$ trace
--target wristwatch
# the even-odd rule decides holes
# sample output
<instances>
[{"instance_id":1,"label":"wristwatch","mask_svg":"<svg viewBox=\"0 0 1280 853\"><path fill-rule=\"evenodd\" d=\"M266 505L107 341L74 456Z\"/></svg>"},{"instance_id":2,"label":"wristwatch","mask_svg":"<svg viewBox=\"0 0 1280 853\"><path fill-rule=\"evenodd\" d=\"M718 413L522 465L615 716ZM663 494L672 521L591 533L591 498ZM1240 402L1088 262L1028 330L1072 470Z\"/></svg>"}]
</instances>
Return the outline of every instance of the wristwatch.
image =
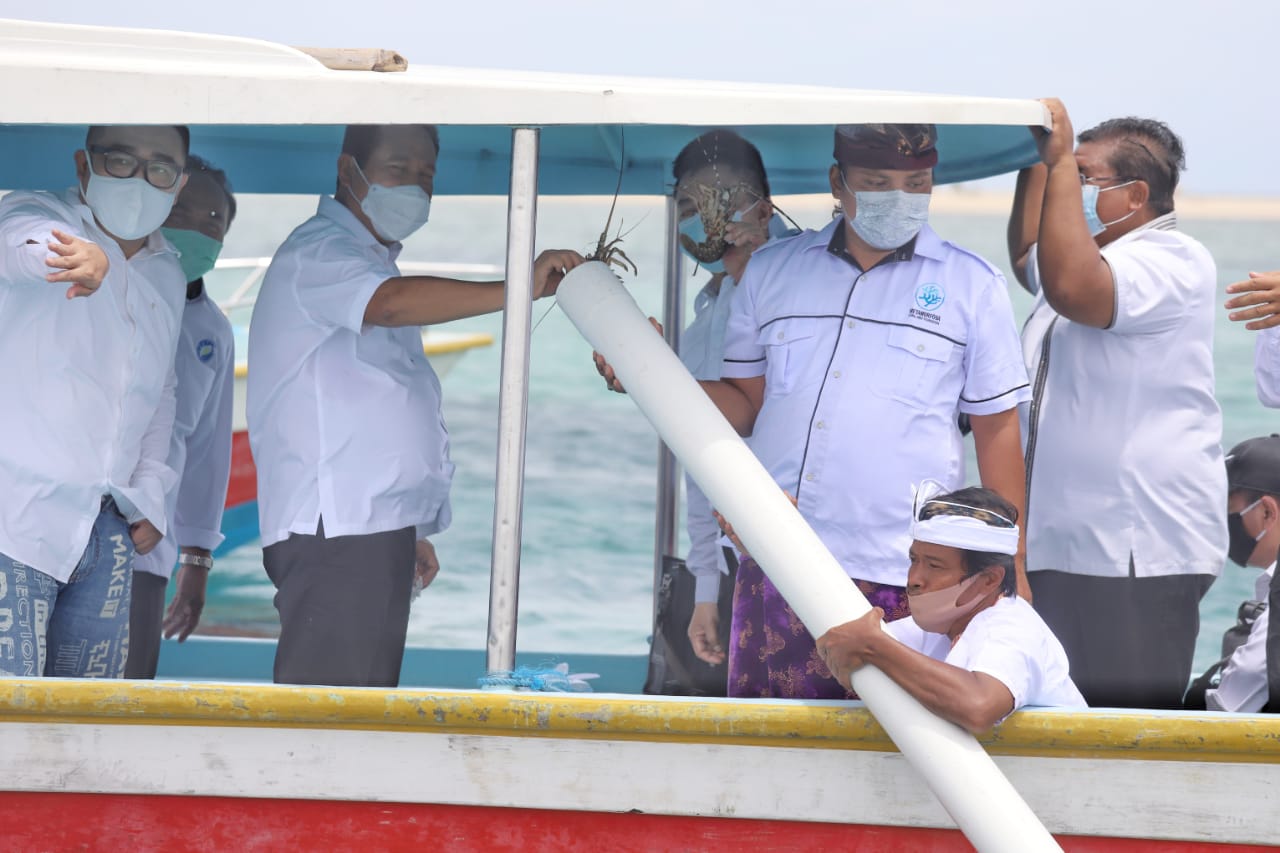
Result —
<instances>
[{"instance_id":1,"label":"wristwatch","mask_svg":"<svg viewBox=\"0 0 1280 853\"><path fill-rule=\"evenodd\" d=\"M211 570L214 563L212 557L203 556L187 553L181 553L178 559L179 565L193 565L201 567L207 570Z\"/></svg>"}]
</instances>

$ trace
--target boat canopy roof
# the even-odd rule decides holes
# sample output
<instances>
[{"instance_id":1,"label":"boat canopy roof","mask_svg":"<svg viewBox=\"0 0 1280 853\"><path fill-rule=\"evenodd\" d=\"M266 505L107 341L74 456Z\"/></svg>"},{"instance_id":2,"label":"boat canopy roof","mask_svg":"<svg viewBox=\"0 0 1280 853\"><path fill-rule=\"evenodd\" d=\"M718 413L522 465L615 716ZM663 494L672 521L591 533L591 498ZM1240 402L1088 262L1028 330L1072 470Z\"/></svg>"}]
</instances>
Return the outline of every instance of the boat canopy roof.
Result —
<instances>
[{"instance_id":1,"label":"boat canopy roof","mask_svg":"<svg viewBox=\"0 0 1280 853\"><path fill-rule=\"evenodd\" d=\"M512 126L542 127L539 190L546 195L611 195L624 157L623 193L660 195L670 190L673 157L698 133L712 127L734 127L760 148L774 194L828 192L827 167L832 161L833 126L840 123L936 123L939 127L937 183L968 181L1021 168L1037 160L1027 126L1045 124L1047 114L1037 101L815 87L560 74L422 66L394 73L332 69L302 50L259 40L199 34L0 20L0 131L6 156L0 159L0 188L51 189L69 185L71 158L90 124L190 124L193 150L227 171L239 193L330 193L344 124L356 123L433 123L441 126L441 154L435 191L447 194L507 194Z\"/></svg>"}]
</instances>

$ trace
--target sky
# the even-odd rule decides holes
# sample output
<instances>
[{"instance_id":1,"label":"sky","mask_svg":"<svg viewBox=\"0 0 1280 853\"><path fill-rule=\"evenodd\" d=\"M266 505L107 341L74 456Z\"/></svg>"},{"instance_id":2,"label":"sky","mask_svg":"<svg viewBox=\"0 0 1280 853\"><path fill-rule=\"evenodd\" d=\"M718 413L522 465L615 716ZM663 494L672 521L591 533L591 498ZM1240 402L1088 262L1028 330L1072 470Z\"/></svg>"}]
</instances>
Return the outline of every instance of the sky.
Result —
<instances>
[{"instance_id":1,"label":"sky","mask_svg":"<svg viewBox=\"0 0 1280 853\"><path fill-rule=\"evenodd\" d=\"M1280 30L1280 2L1269 0L1081 0L1072 4L1029 0L917 0L769 2L758 0L646 0L625 4L610 0L491 0L451 3L428 0L232 0L179 4L147 0L103 4L102 0L62 0L56 5L0 0L0 15L62 22L172 29L260 38L292 45L391 48L414 63L567 72L803 84L1009 97L1062 97L1078 130L1114 116L1137 115L1165 120L1184 139L1188 164L1182 188L1190 193L1280 196L1280 165L1273 153L1280 145L1280 117L1275 39Z\"/></svg>"}]
</instances>

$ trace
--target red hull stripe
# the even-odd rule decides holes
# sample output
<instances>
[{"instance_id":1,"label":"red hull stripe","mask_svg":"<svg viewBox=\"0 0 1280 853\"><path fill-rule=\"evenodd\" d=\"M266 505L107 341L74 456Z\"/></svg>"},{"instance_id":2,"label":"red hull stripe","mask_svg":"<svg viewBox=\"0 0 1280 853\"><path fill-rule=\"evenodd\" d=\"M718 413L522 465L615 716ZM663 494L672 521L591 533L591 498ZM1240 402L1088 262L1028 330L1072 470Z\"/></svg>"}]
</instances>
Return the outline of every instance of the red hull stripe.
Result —
<instances>
[{"instance_id":1,"label":"red hull stripe","mask_svg":"<svg viewBox=\"0 0 1280 853\"><path fill-rule=\"evenodd\" d=\"M774 851L875 851L879 853L958 853L973 850L958 831L948 830L689 817L414 804L96 794L6 793L0 796L0 818L6 851L93 849L224 851L371 849L390 851L506 851L572 853L649 853L653 851L699 851L703 853L770 853ZM1065 853L1193 853L1275 850L1258 846L1059 836Z\"/></svg>"}]
</instances>

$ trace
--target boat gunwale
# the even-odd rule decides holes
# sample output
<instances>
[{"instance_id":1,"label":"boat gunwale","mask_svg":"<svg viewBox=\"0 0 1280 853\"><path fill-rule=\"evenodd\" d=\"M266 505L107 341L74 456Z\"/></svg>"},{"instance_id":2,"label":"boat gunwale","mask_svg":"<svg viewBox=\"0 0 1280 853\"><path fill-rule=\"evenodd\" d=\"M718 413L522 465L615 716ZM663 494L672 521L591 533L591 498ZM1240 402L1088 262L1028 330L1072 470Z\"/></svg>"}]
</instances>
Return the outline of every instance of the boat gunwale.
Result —
<instances>
[{"instance_id":1,"label":"boat gunwale","mask_svg":"<svg viewBox=\"0 0 1280 853\"><path fill-rule=\"evenodd\" d=\"M26 679L0 678L0 723L38 721L54 724L287 727L482 735L743 744L778 747L896 752L896 746L861 703L710 699L612 694L565 694L443 689L385 689L215 683ZM1170 761L1280 763L1280 718L1203 712L1179 713L1099 709L1080 711L1037 709L1018 711L995 729L977 737L986 750L995 755L1110 758Z\"/></svg>"}]
</instances>

